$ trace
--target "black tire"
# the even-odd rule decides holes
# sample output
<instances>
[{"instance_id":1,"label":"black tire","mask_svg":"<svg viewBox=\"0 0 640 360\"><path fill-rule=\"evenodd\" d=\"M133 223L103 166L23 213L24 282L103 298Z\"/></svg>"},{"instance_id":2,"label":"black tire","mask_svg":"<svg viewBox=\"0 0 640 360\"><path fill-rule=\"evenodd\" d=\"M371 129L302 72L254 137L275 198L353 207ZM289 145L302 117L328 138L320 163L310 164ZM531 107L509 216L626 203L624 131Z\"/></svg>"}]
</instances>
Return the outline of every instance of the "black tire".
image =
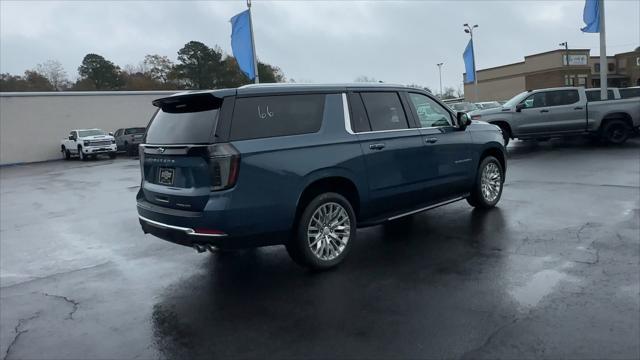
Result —
<instances>
[{"instance_id":1,"label":"black tire","mask_svg":"<svg viewBox=\"0 0 640 360\"><path fill-rule=\"evenodd\" d=\"M511 136L511 132L508 126L503 124L498 124L498 125L500 128L501 129L505 147L509 144Z\"/></svg>"},{"instance_id":2,"label":"black tire","mask_svg":"<svg viewBox=\"0 0 640 360\"><path fill-rule=\"evenodd\" d=\"M601 135L604 141L609 144L614 145L620 145L624 143L629 137L631 133L631 128L624 120L610 120L605 123L602 129Z\"/></svg>"},{"instance_id":3,"label":"black tire","mask_svg":"<svg viewBox=\"0 0 640 360\"><path fill-rule=\"evenodd\" d=\"M483 158L477 170L476 179L473 189L470 195L467 199L467 202L472 206L478 208L486 209L494 207L500 200L503 188L504 180L504 171L500 162L494 156L488 156ZM488 179L483 180L483 176L485 175L485 170L492 174L496 173L490 170L495 169L494 166L497 167L497 173L499 177L497 180L497 185L494 181L493 183L498 186L497 195L494 193L483 192L483 181L485 181L484 187L490 185L485 183ZM486 169L490 166L491 169Z\"/></svg>"},{"instance_id":4,"label":"black tire","mask_svg":"<svg viewBox=\"0 0 640 360\"><path fill-rule=\"evenodd\" d=\"M110 159L115 159L117 155L117 153L115 152L110 152L108 155Z\"/></svg>"},{"instance_id":5,"label":"black tire","mask_svg":"<svg viewBox=\"0 0 640 360\"><path fill-rule=\"evenodd\" d=\"M315 270L326 270L339 264L347 255L356 237L356 218L352 206L346 198L336 193L325 193L317 196L306 206L299 218L292 237L286 245L286 249L293 260L300 265ZM321 224L322 216L321 209L334 209L338 214L334 220L329 219L327 224ZM309 239L308 231L312 231L311 224L317 225L318 235L315 240L318 245L316 249L319 255L311 249L313 245ZM339 236L348 236L345 244L337 241L331 234ZM340 218L343 224L348 224L349 229L335 229L341 227L337 222ZM331 254L330 250L341 250L338 254ZM331 231L334 229L339 232Z\"/></svg>"},{"instance_id":6,"label":"black tire","mask_svg":"<svg viewBox=\"0 0 640 360\"><path fill-rule=\"evenodd\" d=\"M83 161L87 161L89 157L82 152L82 149L79 145L78 148L78 152L79 160Z\"/></svg>"},{"instance_id":7,"label":"black tire","mask_svg":"<svg viewBox=\"0 0 640 360\"><path fill-rule=\"evenodd\" d=\"M63 146L62 149L63 155L65 160L70 160L71 156L71 155L70 151Z\"/></svg>"}]
</instances>

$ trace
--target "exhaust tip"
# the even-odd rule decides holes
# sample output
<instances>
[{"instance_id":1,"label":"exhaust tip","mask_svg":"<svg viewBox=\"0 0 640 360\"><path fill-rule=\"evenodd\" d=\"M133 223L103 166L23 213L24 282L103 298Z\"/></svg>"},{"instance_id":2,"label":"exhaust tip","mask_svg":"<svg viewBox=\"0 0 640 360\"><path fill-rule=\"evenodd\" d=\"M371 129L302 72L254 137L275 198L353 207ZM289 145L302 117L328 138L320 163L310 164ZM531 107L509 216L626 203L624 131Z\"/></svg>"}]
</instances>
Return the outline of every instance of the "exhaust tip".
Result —
<instances>
[{"instance_id":1,"label":"exhaust tip","mask_svg":"<svg viewBox=\"0 0 640 360\"><path fill-rule=\"evenodd\" d=\"M199 244L194 244L193 247L198 253L202 253L206 251L207 249L203 246Z\"/></svg>"}]
</instances>

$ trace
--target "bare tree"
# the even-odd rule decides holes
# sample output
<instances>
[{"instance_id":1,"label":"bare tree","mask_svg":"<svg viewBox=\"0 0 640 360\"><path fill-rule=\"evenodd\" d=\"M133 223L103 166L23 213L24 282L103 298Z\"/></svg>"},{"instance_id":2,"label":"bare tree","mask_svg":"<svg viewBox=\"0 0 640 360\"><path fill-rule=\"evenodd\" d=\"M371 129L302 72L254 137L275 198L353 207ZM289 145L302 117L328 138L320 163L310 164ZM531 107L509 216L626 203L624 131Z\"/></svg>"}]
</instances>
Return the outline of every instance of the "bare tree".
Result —
<instances>
[{"instance_id":1,"label":"bare tree","mask_svg":"<svg viewBox=\"0 0 640 360\"><path fill-rule=\"evenodd\" d=\"M67 74L62 65L59 61L55 60L48 60L43 63L37 65L35 71L36 72L48 80L56 91L61 91L65 89L69 84Z\"/></svg>"},{"instance_id":2,"label":"bare tree","mask_svg":"<svg viewBox=\"0 0 640 360\"><path fill-rule=\"evenodd\" d=\"M377 82L375 78L371 77L368 77L364 75L360 75L362 76L359 76L353 81L358 82Z\"/></svg>"},{"instance_id":3,"label":"bare tree","mask_svg":"<svg viewBox=\"0 0 640 360\"><path fill-rule=\"evenodd\" d=\"M166 83L169 79L169 75L174 69L174 64L167 56L163 56L155 54L153 55L146 55L144 61L142 63L145 69L153 79Z\"/></svg>"},{"instance_id":4,"label":"bare tree","mask_svg":"<svg viewBox=\"0 0 640 360\"><path fill-rule=\"evenodd\" d=\"M445 87L443 91L443 94L441 94L441 98L444 99L448 99L455 98L455 92L456 90L452 87Z\"/></svg>"}]
</instances>

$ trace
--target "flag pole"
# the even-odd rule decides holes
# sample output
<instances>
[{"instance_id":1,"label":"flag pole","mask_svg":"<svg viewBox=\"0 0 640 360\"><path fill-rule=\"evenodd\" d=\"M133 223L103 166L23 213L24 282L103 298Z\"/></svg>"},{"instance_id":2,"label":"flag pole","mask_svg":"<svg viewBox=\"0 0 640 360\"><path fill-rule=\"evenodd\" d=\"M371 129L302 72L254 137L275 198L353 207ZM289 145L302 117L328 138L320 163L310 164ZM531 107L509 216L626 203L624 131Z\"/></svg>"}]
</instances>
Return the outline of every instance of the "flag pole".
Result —
<instances>
[{"instance_id":1,"label":"flag pole","mask_svg":"<svg viewBox=\"0 0 640 360\"><path fill-rule=\"evenodd\" d=\"M607 82L608 64L606 52L605 20L605 15L604 0L599 0L599 9L600 41L600 94L601 100L607 100L607 90L608 84Z\"/></svg>"},{"instance_id":2,"label":"flag pole","mask_svg":"<svg viewBox=\"0 0 640 360\"><path fill-rule=\"evenodd\" d=\"M251 10L251 0L247 0L247 5L249 13L250 30L252 47L253 53L253 58L254 68L255 74L254 83L258 84L259 82L259 78L257 61L257 57L255 47L255 42L253 28L253 24Z\"/></svg>"}]
</instances>

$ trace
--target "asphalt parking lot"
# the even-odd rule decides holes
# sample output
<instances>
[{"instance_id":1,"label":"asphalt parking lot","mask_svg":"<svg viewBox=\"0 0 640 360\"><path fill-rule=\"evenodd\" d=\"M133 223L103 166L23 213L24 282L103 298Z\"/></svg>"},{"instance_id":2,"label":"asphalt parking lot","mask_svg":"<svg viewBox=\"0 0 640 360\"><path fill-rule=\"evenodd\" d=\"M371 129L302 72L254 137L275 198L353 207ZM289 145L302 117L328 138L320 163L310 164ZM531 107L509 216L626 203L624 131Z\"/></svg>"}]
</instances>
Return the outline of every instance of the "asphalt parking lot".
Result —
<instances>
[{"instance_id":1,"label":"asphalt parking lot","mask_svg":"<svg viewBox=\"0 0 640 360\"><path fill-rule=\"evenodd\" d=\"M359 230L358 239L346 262L334 271L316 274L295 266L281 246L219 254L202 254L142 234L136 218L135 195L139 182L138 161L127 159L44 163L0 168L1 224L0 231L0 354L4 359L33 358L342 358L620 358L640 358L640 138L619 147L594 146L583 140L553 141L539 144L519 142L510 145L507 181L499 207L487 212L475 211L463 201L415 216L402 227L380 226Z\"/></svg>"}]
</instances>

